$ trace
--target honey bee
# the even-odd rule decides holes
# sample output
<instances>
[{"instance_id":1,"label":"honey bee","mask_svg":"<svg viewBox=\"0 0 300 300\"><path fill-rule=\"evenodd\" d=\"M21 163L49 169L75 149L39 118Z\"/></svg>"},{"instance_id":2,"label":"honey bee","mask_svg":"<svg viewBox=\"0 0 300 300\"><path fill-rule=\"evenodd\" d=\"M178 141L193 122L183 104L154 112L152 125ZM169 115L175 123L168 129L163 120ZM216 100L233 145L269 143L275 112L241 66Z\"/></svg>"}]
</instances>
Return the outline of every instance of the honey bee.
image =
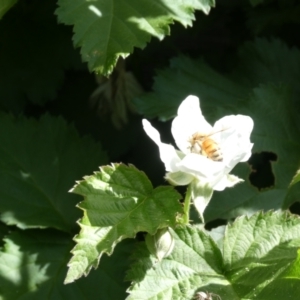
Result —
<instances>
[{"instance_id":1,"label":"honey bee","mask_svg":"<svg viewBox=\"0 0 300 300\"><path fill-rule=\"evenodd\" d=\"M221 297L219 295L212 293L210 293L206 291L206 293L201 291L202 292L197 292L193 299L198 300L213 300L213 297L216 297L216 299L221 300Z\"/></svg>"},{"instance_id":2,"label":"honey bee","mask_svg":"<svg viewBox=\"0 0 300 300\"><path fill-rule=\"evenodd\" d=\"M190 139L189 140L190 145L191 143L190 149L192 153L194 153L201 154L214 161L222 162L223 160L223 155L219 145L218 144L215 140L210 137L216 133L223 131L227 129L223 129L218 131L217 131L207 135L202 134L198 132L194 133Z\"/></svg>"}]
</instances>

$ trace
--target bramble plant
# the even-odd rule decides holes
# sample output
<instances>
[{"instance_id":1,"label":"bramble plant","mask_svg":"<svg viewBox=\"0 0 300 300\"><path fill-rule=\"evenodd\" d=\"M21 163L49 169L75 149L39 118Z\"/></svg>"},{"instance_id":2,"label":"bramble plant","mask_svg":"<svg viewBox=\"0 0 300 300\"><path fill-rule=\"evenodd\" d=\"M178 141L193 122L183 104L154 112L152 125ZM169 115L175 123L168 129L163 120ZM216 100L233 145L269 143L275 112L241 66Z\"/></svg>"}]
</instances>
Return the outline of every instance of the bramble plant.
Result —
<instances>
[{"instance_id":1,"label":"bramble plant","mask_svg":"<svg viewBox=\"0 0 300 300\"><path fill-rule=\"evenodd\" d=\"M300 109L299 105L300 51L299 31L300 5L296 0L261 0L218 1L210 0L131 0L95 1L81 0L2 0L0 4L0 102L1 106L0 123L0 233L2 240L0 252L0 300L27 299L90 299L148 299L249 300L300 299L300 222L299 213Z\"/></svg>"}]
</instances>

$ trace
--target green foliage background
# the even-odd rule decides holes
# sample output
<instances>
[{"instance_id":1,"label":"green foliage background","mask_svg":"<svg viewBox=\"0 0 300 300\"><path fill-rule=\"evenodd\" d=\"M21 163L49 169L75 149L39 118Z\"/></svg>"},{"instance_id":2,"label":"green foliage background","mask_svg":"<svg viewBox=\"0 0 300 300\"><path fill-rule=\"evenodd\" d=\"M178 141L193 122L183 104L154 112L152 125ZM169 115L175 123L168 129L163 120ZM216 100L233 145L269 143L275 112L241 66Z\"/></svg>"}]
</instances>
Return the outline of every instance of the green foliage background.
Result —
<instances>
[{"instance_id":1,"label":"green foliage background","mask_svg":"<svg viewBox=\"0 0 300 300\"><path fill-rule=\"evenodd\" d=\"M295 0L194 0L182 1L122 0L106 1L66 0L1 0L0 5L0 235L0 299L135 299L192 299L197 291L211 290L225 299L279 299L288 294L295 299L300 298L299 232L299 217L290 213L299 214L300 110L300 4ZM255 126L251 139L254 143L253 154L249 162L238 165L232 172L244 179L244 183L223 192L216 192L205 212L206 229L217 227L208 233L201 230L197 213L191 213L193 228L174 228L182 209L180 201L186 190L163 186L164 166L159 159L157 148L142 130L141 119L146 116L161 131L163 141L173 143L170 133L170 121L175 115L179 104L189 94L198 95L203 113L211 123L225 115L246 114L253 118ZM144 244L144 232L152 233L166 226L173 227L176 246L170 257L158 263L149 253ZM135 165L114 164L99 168L112 162ZM224 232L219 225L228 224Z\"/></svg>"}]
</instances>

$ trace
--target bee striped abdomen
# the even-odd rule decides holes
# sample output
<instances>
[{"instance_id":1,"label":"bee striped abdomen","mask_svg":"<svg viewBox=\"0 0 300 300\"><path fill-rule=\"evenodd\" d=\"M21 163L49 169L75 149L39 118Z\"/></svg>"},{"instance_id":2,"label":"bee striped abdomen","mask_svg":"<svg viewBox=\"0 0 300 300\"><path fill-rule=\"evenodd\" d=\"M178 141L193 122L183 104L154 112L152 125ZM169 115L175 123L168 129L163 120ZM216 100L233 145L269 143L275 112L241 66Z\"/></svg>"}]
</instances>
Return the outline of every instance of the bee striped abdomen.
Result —
<instances>
[{"instance_id":1,"label":"bee striped abdomen","mask_svg":"<svg viewBox=\"0 0 300 300\"><path fill-rule=\"evenodd\" d=\"M195 153L200 154L214 161L222 162L223 160L223 155L218 143L213 139L209 137L214 134L206 135L202 134L198 132L197 132L193 134L189 140L189 142L191 145L189 148L192 153Z\"/></svg>"},{"instance_id":2,"label":"bee striped abdomen","mask_svg":"<svg viewBox=\"0 0 300 300\"><path fill-rule=\"evenodd\" d=\"M202 143L201 147L202 149L201 154L206 156L211 159L215 161L223 161L223 156L220 148L218 144L212 139L206 138Z\"/></svg>"}]
</instances>

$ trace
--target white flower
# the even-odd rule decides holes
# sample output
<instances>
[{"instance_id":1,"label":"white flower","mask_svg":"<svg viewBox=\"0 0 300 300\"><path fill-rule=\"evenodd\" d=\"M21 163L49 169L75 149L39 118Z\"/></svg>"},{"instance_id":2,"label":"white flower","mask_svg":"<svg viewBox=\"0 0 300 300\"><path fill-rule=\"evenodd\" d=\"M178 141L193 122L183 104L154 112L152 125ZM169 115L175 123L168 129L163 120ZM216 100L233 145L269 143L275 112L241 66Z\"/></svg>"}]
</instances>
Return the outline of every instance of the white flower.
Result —
<instances>
[{"instance_id":1,"label":"white flower","mask_svg":"<svg viewBox=\"0 0 300 300\"><path fill-rule=\"evenodd\" d=\"M232 115L223 117L212 126L205 120L200 109L198 97L190 95L181 104L178 110L178 114L174 119L172 123L172 133L176 143L180 151L176 150L173 146L161 142L159 133L147 120L143 120L144 129L149 137L158 145L161 159L165 165L167 173L166 178L172 183L176 185L186 185L196 181L197 185L210 187L214 190L220 191L232 186L241 181L238 177L229 174L238 162L244 162L248 160L251 154L251 150L253 145L250 141L250 137L253 127L253 121L250 117L242 115Z\"/></svg>"}]
</instances>

